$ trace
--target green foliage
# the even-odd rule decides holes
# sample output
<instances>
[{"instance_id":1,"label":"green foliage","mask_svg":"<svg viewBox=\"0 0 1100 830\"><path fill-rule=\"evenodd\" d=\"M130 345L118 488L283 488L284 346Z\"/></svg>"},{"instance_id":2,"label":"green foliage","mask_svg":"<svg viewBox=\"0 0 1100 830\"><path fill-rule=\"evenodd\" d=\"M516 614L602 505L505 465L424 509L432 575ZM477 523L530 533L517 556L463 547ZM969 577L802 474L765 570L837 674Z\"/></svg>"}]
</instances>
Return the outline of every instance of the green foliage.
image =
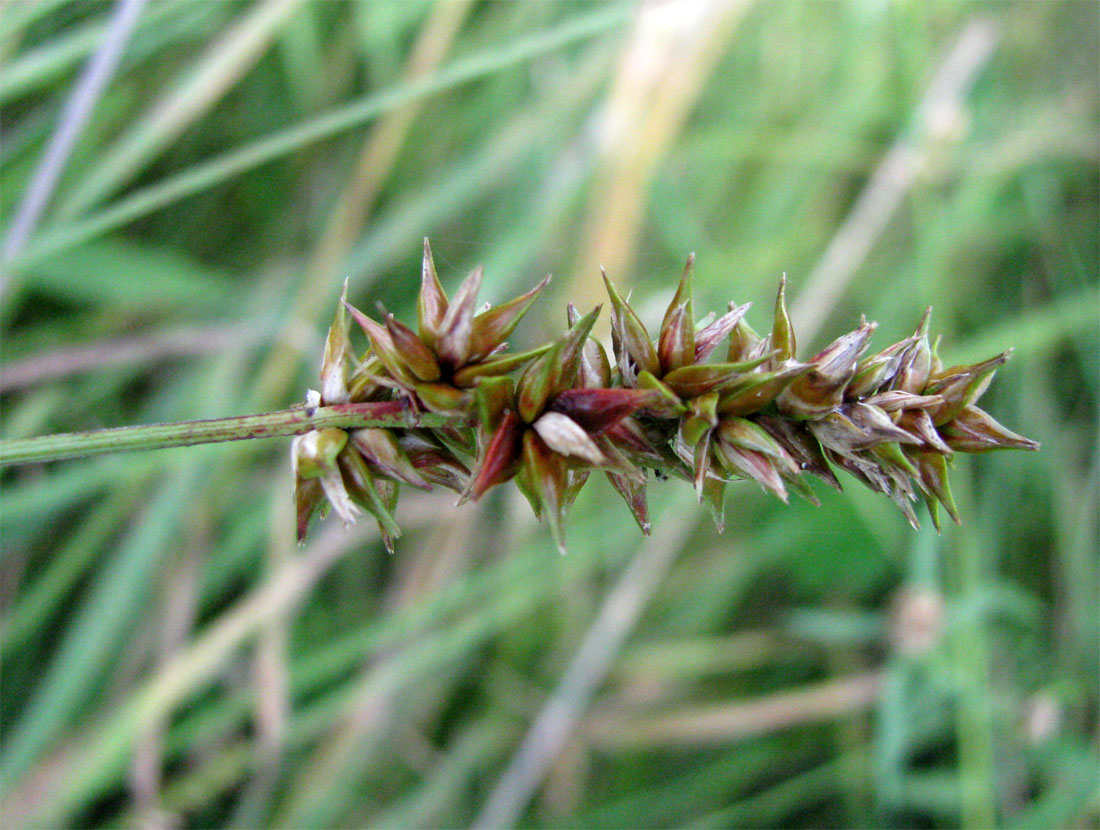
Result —
<instances>
[{"instance_id":1,"label":"green foliage","mask_svg":"<svg viewBox=\"0 0 1100 830\"><path fill-rule=\"evenodd\" d=\"M459 509L438 493L407 492L394 517L405 532L393 557L370 522L345 532L331 516L296 550L288 441L248 442L3 470L1 481L0 821L5 827L133 825L158 810L188 826L462 826L475 819L623 573L662 550L669 565L518 822L525 826L1094 826L1098 820L1096 726L1100 680L1097 467L1100 68L1094 5L1082 2L758 4L693 33L690 14L672 21L688 32L673 51L635 27L629 3L301 3L279 20L261 18L265 4L162 2L147 7L27 246L3 267L2 437L247 413L290 406L316 381L325 331L345 277L353 304L378 320L415 321L420 239L430 236L441 276L485 266L481 295L494 301L520 294L549 272L556 278L510 339L517 352L556 338L566 322L539 313L572 298L584 312L605 297L600 264L649 332L655 332L685 251L696 250L695 310L769 296L783 271L795 330L815 313L823 324L797 348L808 357L866 313L883 344L909 336L913 318L932 304L945 362L969 363L1016 346L981 405L1043 446L1043 452L967 457L951 474L962 526L913 532L886 501L855 486L782 506L748 483L726 487L726 533L718 536L684 484L649 484L654 537L645 540L600 475L579 495L570 515L569 556L560 558L523 503L497 488ZM14 0L0 8L0 241L7 232L72 87L109 26L110 5ZM836 298L819 295L811 274L893 143L918 148L922 166ZM949 47L978 14L1000 35L955 118L929 130L919 106ZM744 319L767 332L773 314L759 302ZM214 53L233 59L189 88ZM644 88L647 64L666 85Z\"/></svg>"}]
</instances>

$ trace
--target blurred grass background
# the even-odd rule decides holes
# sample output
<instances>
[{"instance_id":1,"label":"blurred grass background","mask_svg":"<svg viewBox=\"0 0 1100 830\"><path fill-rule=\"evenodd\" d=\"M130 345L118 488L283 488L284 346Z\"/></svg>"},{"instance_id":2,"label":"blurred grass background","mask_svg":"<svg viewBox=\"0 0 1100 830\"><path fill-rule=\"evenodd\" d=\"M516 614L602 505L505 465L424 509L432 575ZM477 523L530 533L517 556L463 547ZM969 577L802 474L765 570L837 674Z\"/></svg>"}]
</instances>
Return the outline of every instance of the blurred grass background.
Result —
<instances>
[{"instance_id":1,"label":"blurred grass background","mask_svg":"<svg viewBox=\"0 0 1100 830\"><path fill-rule=\"evenodd\" d=\"M696 309L755 300L749 320L764 329L779 273L788 273L807 356L864 314L879 321L879 347L908 334L928 304L947 364L1018 348L985 399L998 420L1042 443L1042 452L962 458L953 477L964 525L913 532L889 503L856 487L785 506L742 483L728 503L722 536L683 485L651 486L655 536L645 540L601 476L579 498L564 558L511 492L456 510L451 494L407 494L397 514L406 532L392 558L367 523L345 532L330 519L295 549L286 440L71 461L3 472L0 625L3 826L447 827L502 824L544 827L1097 827L1098 821L1098 362L1100 6L1093 2L523 2L131 1L132 29L112 3L12 0L0 6L2 437L283 409L315 385L323 334L345 275L355 304L413 319L421 237L428 235L449 289L477 262L486 265L485 299L499 300L553 272L555 281L517 336L521 346L562 330L565 302L598 303L601 263L654 324L689 251L697 252ZM40 217L14 242L12 231L55 130L78 127ZM79 121L70 96L113 36L121 47L119 64Z\"/></svg>"}]
</instances>

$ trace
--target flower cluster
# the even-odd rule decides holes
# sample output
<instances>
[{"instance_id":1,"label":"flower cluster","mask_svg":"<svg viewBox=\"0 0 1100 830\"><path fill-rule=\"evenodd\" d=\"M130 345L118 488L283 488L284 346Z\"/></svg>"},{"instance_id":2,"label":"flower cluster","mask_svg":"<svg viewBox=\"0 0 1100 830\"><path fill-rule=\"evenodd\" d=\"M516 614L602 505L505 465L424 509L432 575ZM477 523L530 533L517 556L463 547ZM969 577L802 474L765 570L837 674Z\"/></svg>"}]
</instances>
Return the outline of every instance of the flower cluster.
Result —
<instances>
[{"instance_id":1,"label":"flower cluster","mask_svg":"<svg viewBox=\"0 0 1100 830\"><path fill-rule=\"evenodd\" d=\"M891 498L915 528L919 525L912 504L922 496L938 529L940 504L958 522L946 469L955 452L982 452L1001 448L1038 449L1037 443L1007 430L976 405L1009 351L977 364L944 368L928 335L929 309L914 334L872 355L865 355L876 324L865 321L806 361L799 361L781 280L770 332L761 337L743 320L749 306L731 305L723 316L695 322L690 257L655 339L605 274L611 309L613 361L590 332L601 308L582 316L569 305L567 330L557 341L527 352L509 353L506 340L550 278L508 303L476 310L482 270L472 271L449 300L440 283L425 239L416 332L389 314L379 323L346 302L346 288L327 339L316 404L388 402L397 410L446 415L446 426L431 428L316 429L293 443L299 539L325 501L348 523L366 510L376 517L390 551L399 531L393 516L400 484L426 489L439 484L475 501L493 487L513 479L564 551L564 518L591 472L604 472L645 533L649 531L646 489L649 471L690 481L722 530L725 487L731 480L751 480L786 502L790 490L817 504L807 473L840 490L834 467ZM358 357L349 344L352 319L363 329L371 345ZM725 344L725 360L710 359Z\"/></svg>"}]
</instances>

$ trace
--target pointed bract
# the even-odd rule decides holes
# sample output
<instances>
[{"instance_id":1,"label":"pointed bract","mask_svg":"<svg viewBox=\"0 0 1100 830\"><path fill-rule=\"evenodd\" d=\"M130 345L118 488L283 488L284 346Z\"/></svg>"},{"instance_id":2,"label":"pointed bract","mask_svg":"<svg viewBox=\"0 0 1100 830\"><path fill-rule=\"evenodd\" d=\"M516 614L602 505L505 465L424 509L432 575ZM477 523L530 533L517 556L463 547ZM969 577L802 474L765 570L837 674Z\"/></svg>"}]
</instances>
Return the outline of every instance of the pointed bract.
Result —
<instances>
[{"instance_id":1,"label":"pointed bract","mask_svg":"<svg viewBox=\"0 0 1100 830\"><path fill-rule=\"evenodd\" d=\"M437 275L428 239L424 238L421 286L417 301L418 322L418 331L421 339L429 348L434 348L442 329L442 324L449 306L448 300Z\"/></svg>"},{"instance_id":2,"label":"pointed bract","mask_svg":"<svg viewBox=\"0 0 1100 830\"><path fill-rule=\"evenodd\" d=\"M883 470L890 474L897 486L911 498L915 496L910 480L915 478L919 475L916 467L912 464L899 445L895 443L886 442L871 447L867 454L875 459Z\"/></svg>"},{"instance_id":3,"label":"pointed bract","mask_svg":"<svg viewBox=\"0 0 1100 830\"><path fill-rule=\"evenodd\" d=\"M787 283L786 273L781 278L776 300L771 337L771 346L776 352L776 361L781 364L786 361L795 359L796 347L796 341L793 329L786 306L785 294Z\"/></svg>"},{"instance_id":4,"label":"pointed bract","mask_svg":"<svg viewBox=\"0 0 1100 830\"><path fill-rule=\"evenodd\" d=\"M661 466L667 461L667 450L663 453L664 445L653 439L636 419L628 416L609 427L602 435L640 464L648 466Z\"/></svg>"},{"instance_id":5,"label":"pointed bract","mask_svg":"<svg viewBox=\"0 0 1100 830\"><path fill-rule=\"evenodd\" d=\"M957 366L934 373L923 391L927 395L940 395L943 399L943 404L928 410L937 428L952 420L965 407L976 403L990 383L997 369L1007 361L1012 352L1008 350L985 361L968 366Z\"/></svg>"},{"instance_id":6,"label":"pointed bract","mask_svg":"<svg viewBox=\"0 0 1100 830\"><path fill-rule=\"evenodd\" d=\"M916 394L920 394L924 390L930 375L932 363L932 356L928 333L932 308L928 306L914 334L914 342L903 354L897 373L891 382L892 388Z\"/></svg>"},{"instance_id":7,"label":"pointed bract","mask_svg":"<svg viewBox=\"0 0 1100 830\"><path fill-rule=\"evenodd\" d=\"M787 488L795 493L808 502L816 507L820 507L822 504L805 478L801 475L792 475L780 469L780 474Z\"/></svg>"},{"instance_id":8,"label":"pointed bract","mask_svg":"<svg viewBox=\"0 0 1100 830\"><path fill-rule=\"evenodd\" d=\"M416 378L410 370L394 345L391 335L385 327L379 324L350 304L345 304L348 310L369 338L373 352L391 378L403 387L409 387L416 383Z\"/></svg>"},{"instance_id":9,"label":"pointed bract","mask_svg":"<svg viewBox=\"0 0 1100 830\"><path fill-rule=\"evenodd\" d=\"M766 430L775 440L781 444L798 466L799 470L817 477L838 491L842 489L826 458L818 441L802 425L783 418L771 416L758 416L754 422Z\"/></svg>"},{"instance_id":10,"label":"pointed bract","mask_svg":"<svg viewBox=\"0 0 1100 830\"><path fill-rule=\"evenodd\" d=\"M526 368L517 385L517 401L520 415L526 423L533 423L542 412L549 400L560 392L572 386L579 367L580 351L600 311L599 305L594 310L577 322L545 353Z\"/></svg>"},{"instance_id":11,"label":"pointed bract","mask_svg":"<svg viewBox=\"0 0 1100 830\"><path fill-rule=\"evenodd\" d=\"M971 453L979 453L1002 449L1014 449L1035 450L1039 449L1039 443L1018 434L1006 428L984 411L974 406L964 406L954 419L939 429L948 446L955 451Z\"/></svg>"},{"instance_id":12,"label":"pointed bract","mask_svg":"<svg viewBox=\"0 0 1100 830\"><path fill-rule=\"evenodd\" d=\"M475 475L469 486L468 497L476 501L489 489L512 478L516 473L521 452L524 426L517 413L509 410L504 415L480 461Z\"/></svg>"},{"instance_id":13,"label":"pointed bract","mask_svg":"<svg viewBox=\"0 0 1100 830\"><path fill-rule=\"evenodd\" d=\"M605 272L601 271L612 306L611 324L621 351L616 354L616 359L620 369L624 368L624 357L629 357L633 364L635 375L643 371L656 375L661 371L657 352L645 327L634 311L619 294Z\"/></svg>"},{"instance_id":14,"label":"pointed bract","mask_svg":"<svg viewBox=\"0 0 1100 830\"><path fill-rule=\"evenodd\" d=\"M812 368L809 372L798 377L778 396L777 403L781 412L796 418L810 418L820 416L836 408L843 400L846 387L854 375L859 357L864 351L875 328L875 323L863 323L858 329L840 337L809 361Z\"/></svg>"},{"instance_id":15,"label":"pointed bract","mask_svg":"<svg viewBox=\"0 0 1100 830\"><path fill-rule=\"evenodd\" d=\"M753 356L758 347L762 345L762 340L746 321L740 319L730 332L730 341L727 353L727 362L737 362L749 359Z\"/></svg>"},{"instance_id":16,"label":"pointed bract","mask_svg":"<svg viewBox=\"0 0 1100 830\"><path fill-rule=\"evenodd\" d=\"M379 469L382 474L409 484L423 490L431 490L430 485L420 474L401 448L393 432L386 429L367 428L350 431L349 441L365 458L369 463Z\"/></svg>"},{"instance_id":17,"label":"pointed bract","mask_svg":"<svg viewBox=\"0 0 1100 830\"><path fill-rule=\"evenodd\" d=\"M534 430L526 430L523 435L522 463L527 482L540 505L542 518L547 521L560 553L566 553L564 534L565 491L567 486L566 465L564 457L550 449Z\"/></svg>"},{"instance_id":18,"label":"pointed bract","mask_svg":"<svg viewBox=\"0 0 1100 830\"><path fill-rule=\"evenodd\" d=\"M464 280L449 305L440 325L438 339L435 345L435 350L441 361L453 368L457 368L466 364L471 355L471 342L476 303L483 275L482 269L479 265Z\"/></svg>"},{"instance_id":19,"label":"pointed bract","mask_svg":"<svg viewBox=\"0 0 1100 830\"><path fill-rule=\"evenodd\" d=\"M473 391L468 389L458 389L448 384L442 383L421 383L414 386L418 398L429 411L453 416L457 418L466 418L475 403Z\"/></svg>"},{"instance_id":20,"label":"pointed bract","mask_svg":"<svg viewBox=\"0 0 1100 830\"><path fill-rule=\"evenodd\" d=\"M712 471L711 454L712 432L708 429L694 446L692 453L692 478L699 504L703 503L705 485L708 479L717 475Z\"/></svg>"},{"instance_id":21,"label":"pointed bract","mask_svg":"<svg viewBox=\"0 0 1100 830\"><path fill-rule=\"evenodd\" d=\"M459 493L464 492L470 476L470 470L447 449L418 431L408 431L398 438L399 445L420 475L431 483L440 485Z\"/></svg>"},{"instance_id":22,"label":"pointed bract","mask_svg":"<svg viewBox=\"0 0 1100 830\"><path fill-rule=\"evenodd\" d=\"M708 477L703 486L703 501L711 514L712 519L719 534L724 533L725 523L725 496L726 482L720 479Z\"/></svg>"},{"instance_id":23,"label":"pointed bract","mask_svg":"<svg viewBox=\"0 0 1100 830\"><path fill-rule=\"evenodd\" d=\"M820 418L807 422L807 427L822 445L844 456L851 457L856 453L883 443L891 442L918 445L923 442L894 425L886 414L876 408L863 404L856 403L846 405Z\"/></svg>"},{"instance_id":24,"label":"pointed bract","mask_svg":"<svg viewBox=\"0 0 1100 830\"><path fill-rule=\"evenodd\" d=\"M888 478L880 471L876 465L854 456L842 455L825 446L823 450L828 461L852 475L873 491L886 494L890 493L890 484Z\"/></svg>"},{"instance_id":25,"label":"pointed bract","mask_svg":"<svg viewBox=\"0 0 1100 830\"><path fill-rule=\"evenodd\" d=\"M846 396L851 399L858 399L874 394L881 389L889 389L889 384L895 376L901 363L903 352L913 341L909 339L860 360L855 373L846 390Z\"/></svg>"},{"instance_id":26,"label":"pointed bract","mask_svg":"<svg viewBox=\"0 0 1100 830\"><path fill-rule=\"evenodd\" d=\"M723 465L732 473L744 478L754 480L767 491L772 493L785 502L789 499L782 478L769 458L763 454L752 450L738 448L719 440L713 447L714 453Z\"/></svg>"},{"instance_id":27,"label":"pointed bract","mask_svg":"<svg viewBox=\"0 0 1100 830\"><path fill-rule=\"evenodd\" d=\"M608 472L607 477L612 486L625 502L639 527L644 535L650 535L651 528L648 510L645 479L640 483L632 478L616 473Z\"/></svg>"},{"instance_id":28,"label":"pointed bract","mask_svg":"<svg viewBox=\"0 0 1100 830\"><path fill-rule=\"evenodd\" d=\"M316 478L306 479L298 477L295 481L295 490L294 494L296 510L297 540L300 545L304 542L311 518L324 499L324 491L320 481Z\"/></svg>"},{"instance_id":29,"label":"pointed bract","mask_svg":"<svg viewBox=\"0 0 1100 830\"><path fill-rule=\"evenodd\" d=\"M378 358L368 353L366 359L355 368L348 379L347 385L350 402L366 402L378 400L380 396L387 394L389 388L386 370Z\"/></svg>"},{"instance_id":30,"label":"pointed bract","mask_svg":"<svg viewBox=\"0 0 1100 830\"><path fill-rule=\"evenodd\" d=\"M659 417L674 417L687 411L687 407L679 397L665 384L646 370L638 374L636 382L636 388L656 393L646 405L646 410Z\"/></svg>"},{"instance_id":31,"label":"pointed bract","mask_svg":"<svg viewBox=\"0 0 1100 830\"><path fill-rule=\"evenodd\" d=\"M867 438L874 444L893 442L904 444L921 444L920 440L895 424L886 412L878 407L865 402L855 402L843 405L841 412L864 433Z\"/></svg>"},{"instance_id":32,"label":"pointed bract","mask_svg":"<svg viewBox=\"0 0 1100 830\"><path fill-rule=\"evenodd\" d=\"M352 501L342 477L339 462L347 442L347 433L338 429L322 429L309 432L294 439L292 443L292 457L295 478L319 480L324 493L332 507L346 524L352 524L361 512Z\"/></svg>"},{"instance_id":33,"label":"pointed bract","mask_svg":"<svg viewBox=\"0 0 1100 830\"><path fill-rule=\"evenodd\" d=\"M568 513L584 485L590 477L591 470L587 469L577 469L570 467L566 473L566 486L562 496L563 506L563 515Z\"/></svg>"},{"instance_id":34,"label":"pointed bract","mask_svg":"<svg viewBox=\"0 0 1100 830\"><path fill-rule=\"evenodd\" d=\"M523 366L532 360L547 352L553 345L548 344L538 348L523 352L507 354L482 362L466 365L453 374L452 379L455 386L465 388L476 386L482 378L498 376L507 374Z\"/></svg>"},{"instance_id":35,"label":"pointed bract","mask_svg":"<svg viewBox=\"0 0 1100 830\"><path fill-rule=\"evenodd\" d=\"M689 403L689 412L681 418L679 429L682 440L690 447L695 447L702 438L719 424L718 417L716 411L717 393L710 393L692 399Z\"/></svg>"},{"instance_id":36,"label":"pointed bract","mask_svg":"<svg viewBox=\"0 0 1100 830\"><path fill-rule=\"evenodd\" d=\"M388 535L391 539L400 537L401 531L391 513L390 502L379 489L380 480L376 479L361 455L356 452L345 452L340 455L338 460L350 495L356 503L369 511L376 518L383 533ZM384 493L388 494L392 492L388 487L383 486Z\"/></svg>"},{"instance_id":37,"label":"pointed bract","mask_svg":"<svg viewBox=\"0 0 1100 830\"><path fill-rule=\"evenodd\" d=\"M750 308L751 302L740 306L730 303L728 312L713 322L698 330L695 335L695 351L694 360L696 364L704 362L714 351L722 340L734 330ZM732 358L729 362L736 362Z\"/></svg>"},{"instance_id":38,"label":"pointed bract","mask_svg":"<svg viewBox=\"0 0 1100 830\"><path fill-rule=\"evenodd\" d=\"M592 437L604 457L604 461L599 467L606 472L613 472L641 483L645 483L646 477L645 469L632 458L629 453L618 446L607 433Z\"/></svg>"},{"instance_id":39,"label":"pointed bract","mask_svg":"<svg viewBox=\"0 0 1100 830\"><path fill-rule=\"evenodd\" d=\"M611 365L603 345L590 335L582 348L576 386L583 388L592 388L601 389L610 387L612 382ZM570 326L574 325L580 320L580 315L573 304L569 303L567 307L567 319Z\"/></svg>"},{"instance_id":40,"label":"pointed bract","mask_svg":"<svg viewBox=\"0 0 1100 830\"><path fill-rule=\"evenodd\" d=\"M388 515L392 515L396 510L399 497L400 486L398 482L385 479L377 479L375 483L380 500ZM391 530L389 523L376 516L376 520L384 545L390 555L394 554L396 541L401 535L400 529L395 523L392 529L396 529L396 533Z\"/></svg>"},{"instance_id":41,"label":"pointed bract","mask_svg":"<svg viewBox=\"0 0 1100 830\"><path fill-rule=\"evenodd\" d=\"M738 448L756 451L770 458L777 471L795 475L800 474L800 468L797 462L777 440L761 426L745 418L726 418L719 423L717 433L720 440Z\"/></svg>"},{"instance_id":42,"label":"pointed bract","mask_svg":"<svg viewBox=\"0 0 1100 830\"><path fill-rule=\"evenodd\" d=\"M387 314L385 325L394 349L419 381L432 382L439 380L441 374L439 365L434 354L417 336L411 329L396 320L392 314Z\"/></svg>"},{"instance_id":43,"label":"pointed bract","mask_svg":"<svg viewBox=\"0 0 1100 830\"><path fill-rule=\"evenodd\" d=\"M327 470L332 468L337 457L347 444L348 436L344 430L327 428L312 431L296 437L292 442L292 463L295 476L305 479L318 478L324 475Z\"/></svg>"},{"instance_id":44,"label":"pointed bract","mask_svg":"<svg viewBox=\"0 0 1100 830\"><path fill-rule=\"evenodd\" d=\"M769 404L796 378L809 372L812 368L809 364L792 363L777 371L765 372L753 372L745 375L732 384L721 389L718 410L719 414L735 416L751 414L759 411Z\"/></svg>"},{"instance_id":45,"label":"pointed bract","mask_svg":"<svg viewBox=\"0 0 1100 830\"><path fill-rule=\"evenodd\" d=\"M705 364L683 366L669 372L662 377L661 381L680 397L685 399L734 386L746 380L749 372L764 363L769 357L765 356L752 360L735 363Z\"/></svg>"},{"instance_id":46,"label":"pointed bract","mask_svg":"<svg viewBox=\"0 0 1100 830\"><path fill-rule=\"evenodd\" d=\"M896 424L911 435L922 440L925 445L948 457L953 454L953 450L946 444L934 425L931 418L925 410L921 409L903 411L897 419Z\"/></svg>"},{"instance_id":47,"label":"pointed bract","mask_svg":"<svg viewBox=\"0 0 1100 830\"><path fill-rule=\"evenodd\" d=\"M494 433L506 413L515 410L515 383L509 376L488 377L481 380L475 388L479 432Z\"/></svg>"},{"instance_id":48,"label":"pointed bract","mask_svg":"<svg viewBox=\"0 0 1100 830\"><path fill-rule=\"evenodd\" d=\"M348 365L353 353L350 345L349 330L350 325L345 312L344 304L347 299L348 283L345 279L335 315L327 336L320 375L321 379L321 400L325 405L349 402L348 379Z\"/></svg>"},{"instance_id":49,"label":"pointed bract","mask_svg":"<svg viewBox=\"0 0 1100 830\"><path fill-rule=\"evenodd\" d=\"M692 274L694 263L694 254L690 254L688 258L676 292L667 309L661 325L658 341L658 355L663 373L667 373L682 366L693 364L695 357L695 327L692 303Z\"/></svg>"},{"instance_id":50,"label":"pointed bract","mask_svg":"<svg viewBox=\"0 0 1100 830\"><path fill-rule=\"evenodd\" d=\"M551 278L548 274L539 284L529 291L504 304L491 308L476 315L473 320L470 342L470 360L481 360L507 338L515 328L532 304L549 283Z\"/></svg>"},{"instance_id":51,"label":"pointed bract","mask_svg":"<svg viewBox=\"0 0 1100 830\"><path fill-rule=\"evenodd\" d=\"M537 521L542 521L543 510L543 506L536 493L525 468L521 465L513 480L517 488L528 502Z\"/></svg>"},{"instance_id":52,"label":"pointed bract","mask_svg":"<svg viewBox=\"0 0 1100 830\"><path fill-rule=\"evenodd\" d=\"M690 318L690 310L682 305L670 311L661 327L658 345L658 353L662 374L665 375L679 368L690 365L694 360L694 324Z\"/></svg>"},{"instance_id":53,"label":"pointed bract","mask_svg":"<svg viewBox=\"0 0 1100 830\"><path fill-rule=\"evenodd\" d=\"M946 459L939 452L918 450L911 453L919 473L918 482L923 490L944 506L949 515L956 524L960 524L960 518L949 486L947 464ZM938 516L933 511L932 516L934 522L939 530Z\"/></svg>"},{"instance_id":54,"label":"pointed bract","mask_svg":"<svg viewBox=\"0 0 1100 830\"><path fill-rule=\"evenodd\" d=\"M894 390L863 398L863 403L874 406L886 412L893 412L905 410L924 410L930 407L940 405L943 401L943 397L936 395L919 395L899 390Z\"/></svg>"}]
</instances>

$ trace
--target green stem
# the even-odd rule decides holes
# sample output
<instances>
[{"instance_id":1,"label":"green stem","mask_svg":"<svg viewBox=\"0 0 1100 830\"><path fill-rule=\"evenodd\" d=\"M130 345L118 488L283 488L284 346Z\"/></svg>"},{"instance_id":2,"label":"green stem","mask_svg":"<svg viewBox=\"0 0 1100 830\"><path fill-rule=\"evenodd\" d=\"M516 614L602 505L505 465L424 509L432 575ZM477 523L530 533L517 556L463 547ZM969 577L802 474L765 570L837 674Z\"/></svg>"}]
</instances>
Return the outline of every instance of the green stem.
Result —
<instances>
[{"instance_id":1,"label":"green stem","mask_svg":"<svg viewBox=\"0 0 1100 830\"><path fill-rule=\"evenodd\" d=\"M0 442L0 466L57 460L113 452L153 449L249 439L299 435L315 429L330 428L353 429L371 427L441 427L453 422L454 418L432 413L416 414L400 401L388 402L340 404L320 407L302 407L263 414L204 420L125 427L77 433L68 433Z\"/></svg>"}]
</instances>

